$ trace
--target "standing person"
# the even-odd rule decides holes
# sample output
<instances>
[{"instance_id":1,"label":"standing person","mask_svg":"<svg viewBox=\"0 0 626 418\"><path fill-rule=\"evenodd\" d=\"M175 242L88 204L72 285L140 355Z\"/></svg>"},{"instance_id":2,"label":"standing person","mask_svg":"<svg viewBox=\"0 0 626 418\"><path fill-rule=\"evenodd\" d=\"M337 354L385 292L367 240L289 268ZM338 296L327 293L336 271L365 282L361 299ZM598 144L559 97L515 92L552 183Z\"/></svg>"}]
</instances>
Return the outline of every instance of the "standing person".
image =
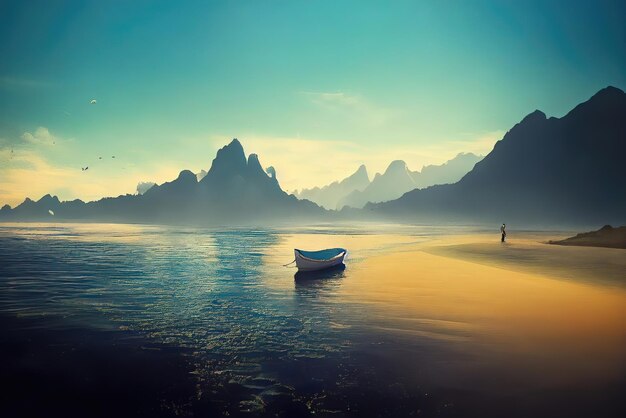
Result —
<instances>
[{"instance_id":1,"label":"standing person","mask_svg":"<svg viewBox=\"0 0 626 418\"><path fill-rule=\"evenodd\" d=\"M500 229L502 235L501 236L501 242L505 242L506 234L506 224L503 223Z\"/></svg>"}]
</instances>

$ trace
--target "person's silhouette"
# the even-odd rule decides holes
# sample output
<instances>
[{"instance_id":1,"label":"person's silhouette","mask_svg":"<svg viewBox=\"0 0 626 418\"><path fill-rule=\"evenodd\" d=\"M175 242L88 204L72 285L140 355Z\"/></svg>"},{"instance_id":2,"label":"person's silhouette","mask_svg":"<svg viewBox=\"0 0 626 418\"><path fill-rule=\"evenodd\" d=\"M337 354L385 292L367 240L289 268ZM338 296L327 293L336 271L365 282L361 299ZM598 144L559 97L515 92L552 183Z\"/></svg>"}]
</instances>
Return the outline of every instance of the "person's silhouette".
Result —
<instances>
[{"instance_id":1,"label":"person's silhouette","mask_svg":"<svg viewBox=\"0 0 626 418\"><path fill-rule=\"evenodd\" d=\"M501 236L501 242L505 242L506 236L506 224L503 223L500 229L502 235Z\"/></svg>"}]
</instances>

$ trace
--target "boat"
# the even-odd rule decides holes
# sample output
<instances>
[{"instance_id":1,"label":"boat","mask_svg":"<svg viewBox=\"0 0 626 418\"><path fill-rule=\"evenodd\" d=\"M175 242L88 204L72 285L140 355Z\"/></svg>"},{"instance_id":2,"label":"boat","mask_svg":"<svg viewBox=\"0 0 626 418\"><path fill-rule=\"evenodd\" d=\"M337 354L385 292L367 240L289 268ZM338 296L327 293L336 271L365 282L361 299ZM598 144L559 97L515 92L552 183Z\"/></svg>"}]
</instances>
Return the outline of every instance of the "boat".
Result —
<instances>
[{"instance_id":1,"label":"boat","mask_svg":"<svg viewBox=\"0 0 626 418\"><path fill-rule=\"evenodd\" d=\"M307 251L296 249L294 249L296 265L299 271L314 271L326 269L342 264L347 253L346 249L340 248L333 248L316 251Z\"/></svg>"}]
</instances>

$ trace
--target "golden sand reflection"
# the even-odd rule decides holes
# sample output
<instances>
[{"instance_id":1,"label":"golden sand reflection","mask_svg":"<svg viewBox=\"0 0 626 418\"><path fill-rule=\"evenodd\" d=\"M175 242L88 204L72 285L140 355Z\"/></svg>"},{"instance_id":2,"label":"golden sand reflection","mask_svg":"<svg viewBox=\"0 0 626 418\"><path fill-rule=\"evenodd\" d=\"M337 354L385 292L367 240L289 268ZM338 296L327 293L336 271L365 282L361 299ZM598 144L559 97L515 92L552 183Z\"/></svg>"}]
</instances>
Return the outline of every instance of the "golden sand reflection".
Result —
<instances>
[{"instance_id":1,"label":"golden sand reflection","mask_svg":"<svg viewBox=\"0 0 626 418\"><path fill-rule=\"evenodd\" d=\"M407 251L385 253L350 267L348 279L343 281L340 292L345 299L370 304L372 321L379 322L381 328L444 341L454 341L468 345L468 349L486 350L493 357L489 361L502 367L527 367L554 383L576 378L592 379L623 376L626 368L623 348L626 342L626 292L623 288L592 285L584 282L555 279L550 276L513 270L513 261L509 260L506 269L428 253L425 244L415 244ZM590 256L586 262L594 262Z\"/></svg>"}]
</instances>

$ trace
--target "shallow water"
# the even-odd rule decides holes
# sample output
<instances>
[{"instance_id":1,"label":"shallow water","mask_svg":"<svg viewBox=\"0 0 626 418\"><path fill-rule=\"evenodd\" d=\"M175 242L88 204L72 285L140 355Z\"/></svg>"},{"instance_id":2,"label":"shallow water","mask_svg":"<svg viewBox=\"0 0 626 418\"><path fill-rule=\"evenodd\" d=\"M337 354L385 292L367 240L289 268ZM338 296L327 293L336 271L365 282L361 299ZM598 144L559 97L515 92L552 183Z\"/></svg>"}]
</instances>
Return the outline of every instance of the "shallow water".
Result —
<instances>
[{"instance_id":1,"label":"shallow water","mask_svg":"<svg viewBox=\"0 0 626 418\"><path fill-rule=\"evenodd\" d=\"M615 276L624 265L620 253L608 257L616 265L607 272L593 266L605 263L608 253L597 249L585 262L586 270L576 263L569 281L566 266L551 275L552 267L581 248L559 248L560 253L528 270L523 259L509 252L507 262L476 260L437 252L453 243L485 242L486 235L466 230L429 227L395 227L365 224L343 228L320 227L297 229L222 230L123 225L11 225L0 226L0 316L17 319L10 327L21 334L78 330L72 338L50 337L70 351L81 344L81 334L101 343L106 358L109 346L126 345L175 354L185 366L183 377L162 375L163 379L191 381L189 392L168 400L168 394L154 394L159 415L268 415L439 416L554 416L621 415L626 373L626 294ZM282 266L293 259L293 248L348 247L347 268L317 277L294 278L295 269ZM535 251L544 252L537 236L527 235Z\"/></svg>"}]
</instances>

